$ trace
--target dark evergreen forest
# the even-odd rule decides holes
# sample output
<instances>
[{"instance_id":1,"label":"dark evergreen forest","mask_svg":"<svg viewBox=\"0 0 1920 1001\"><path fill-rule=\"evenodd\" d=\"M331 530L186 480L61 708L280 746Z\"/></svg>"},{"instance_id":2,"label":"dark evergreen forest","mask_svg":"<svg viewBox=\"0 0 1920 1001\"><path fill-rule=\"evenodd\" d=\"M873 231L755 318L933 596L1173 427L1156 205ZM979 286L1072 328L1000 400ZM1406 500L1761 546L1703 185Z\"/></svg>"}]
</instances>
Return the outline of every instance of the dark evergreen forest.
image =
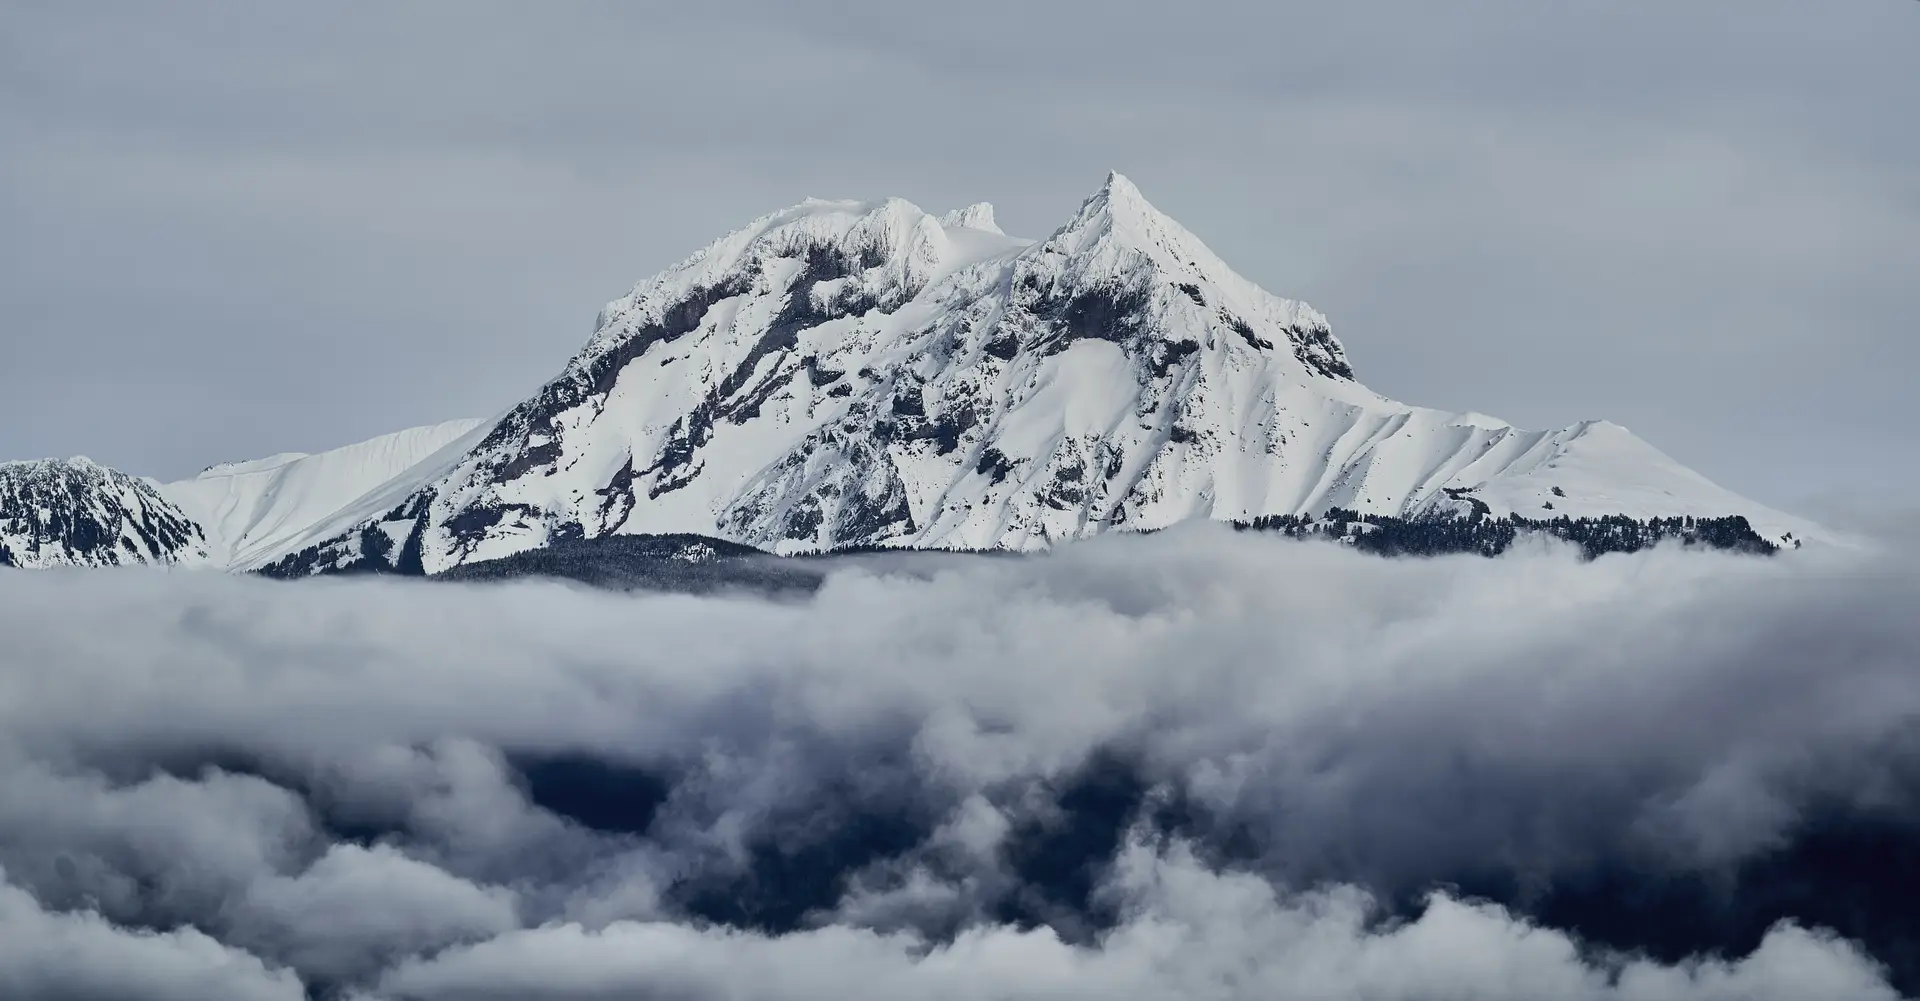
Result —
<instances>
[{"instance_id":1,"label":"dark evergreen forest","mask_svg":"<svg viewBox=\"0 0 1920 1001\"><path fill-rule=\"evenodd\" d=\"M1621 515L1586 518L1527 519L1515 514L1502 519L1479 511L1469 515L1440 515L1411 518L1363 514L1335 507L1319 517L1287 515L1267 516L1234 523L1237 529L1282 534L1290 538L1329 538L1343 541L1362 551L1385 556L1432 556L1467 552L1495 557L1528 535L1546 535L1576 544L1589 559L1609 553L1631 553L1668 541L1754 554L1771 554L1780 547L1755 532L1745 517L1636 519Z\"/></svg>"}]
</instances>

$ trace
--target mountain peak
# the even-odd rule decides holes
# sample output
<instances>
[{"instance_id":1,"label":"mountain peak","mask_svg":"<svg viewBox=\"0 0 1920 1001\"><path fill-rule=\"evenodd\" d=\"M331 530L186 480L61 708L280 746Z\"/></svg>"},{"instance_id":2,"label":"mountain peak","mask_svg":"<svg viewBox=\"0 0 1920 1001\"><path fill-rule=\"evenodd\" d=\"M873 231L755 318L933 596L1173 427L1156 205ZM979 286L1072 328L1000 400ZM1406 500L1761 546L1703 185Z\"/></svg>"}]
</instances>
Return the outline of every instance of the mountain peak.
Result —
<instances>
[{"instance_id":1,"label":"mountain peak","mask_svg":"<svg viewBox=\"0 0 1920 1001\"><path fill-rule=\"evenodd\" d=\"M1097 190L1085 199L1075 221L1091 221L1103 219L1133 223L1171 223L1172 221L1151 204L1132 181L1118 171L1110 171Z\"/></svg>"},{"instance_id":2,"label":"mountain peak","mask_svg":"<svg viewBox=\"0 0 1920 1001\"><path fill-rule=\"evenodd\" d=\"M1256 350L1289 353L1298 361L1297 375L1351 382L1354 373L1324 316L1305 303L1274 296L1239 274L1190 231L1152 205L1125 175L1111 171L1098 189L1082 203L1074 217L1026 256L1022 265L1057 298L1086 305L1131 297L1153 302L1154 319L1140 328L1172 343L1240 343Z\"/></svg>"},{"instance_id":3,"label":"mountain peak","mask_svg":"<svg viewBox=\"0 0 1920 1001\"><path fill-rule=\"evenodd\" d=\"M1109 173L1099 188L1083 202L1073 218L1046 241L1046 249L1069 256L1093 259L1104 272L1135 266L1142 255L1170 276L1221 280L1237 286L1253 287L1189 230L1151 204L1131 180L1117 171Z\"/></svg>"},{"instance_id":4,"label":"mountain peak","mask_svg":"<svg viewBox=\"0 0 1920 1001\"><path fill-rule=\"evenodd\" d=\"M972 229L995 234L1005 235L996 223L993 206L989 203L982 201L949 212L942 216L939 221L944 228L961 228Z\"/></svg>"},{"instance_id":5,"label":"mountain peak","mask_svg":"<svg viewBox=\"0 0 1920 1001\"><path fill-rule=\"evenodd\" d=\"M1138 188L1129 178L1117 171L1110 169L1098 193L1109 200L1126 203L1137 202L1145 206L1145 200Z\"/></svg>"}]
</instances>

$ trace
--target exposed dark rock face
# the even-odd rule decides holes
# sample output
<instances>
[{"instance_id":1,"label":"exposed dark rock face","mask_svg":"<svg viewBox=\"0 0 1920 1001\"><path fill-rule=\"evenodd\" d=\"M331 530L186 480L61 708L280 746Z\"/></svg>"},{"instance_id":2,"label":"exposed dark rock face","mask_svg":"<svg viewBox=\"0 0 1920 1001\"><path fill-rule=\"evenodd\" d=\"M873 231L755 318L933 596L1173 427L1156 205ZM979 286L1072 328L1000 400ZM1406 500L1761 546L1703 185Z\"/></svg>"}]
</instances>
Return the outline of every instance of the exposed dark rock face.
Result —
<instances>
[{"instance_id":1,"label":"exposed dark rock face","mask_svg":"<svg viewBox=\"0 0 1920 1001\"><path fill-rule=\"evenodd\" d=\"M1271 351L1274 347L1273 342L1256 334L1251 325L1241 318L1228 314L1223 311L1220 318L1251 348L1261 351Z\"/></svg>"},{"instance_id":2,"label":"exposed dark rock face","mask_svg":"<svg viewBox=\"0 0 1920 1001\"><path fill-rule=\"evenodd\" d=\"M976 471L989 477L995 483L1003 482L1012 472L1015 464L1010 458L992 446L982 450L976 466Z\"/></svg>"},{"instance_id":3,"label":"exposed dark rock face","mask_svg":"<svg viewBox=\"0 0 1920 1001\"><path fill-rule=\"evenodd\" d=\"M886 476L868 489L852 491L840 507L834 537L841 539L881 540L912 534L916 528L907 501L905 487L896 470L889 464Z\"/></svg>"},{"instance_id":4,"label":"exposed dark rock face","mask_svg":"<svg viewBox=\"0 0 1920 1001\"><path fill-rule=\"evenodd\" d=\"M1289 329L1295 356L1304 365L1318 374L1331 378L1350 380L1354 379L1354 373L1346 359L1343 351L1329 329L1323 326L1306 327L1294 326Z\"/></svg>"},{"instance_id":5,"label":"exposed dark rock face","mask_svg":"<svg viewBox=\"0 0 1920 1001\"><path fill-rule=\"evenodd\" d=\"M1143 347L1146 339L1151 336L1145 311L1150 301L1150 294L1143 288L1112 285L1080 290L1064 294L1049 289L1035 296L1027 307L1047 332L1036 343L1043 354L1058 353L1079 340L1098 340L1110 342L1130 351Z\"/></svg>"}]
</instances>

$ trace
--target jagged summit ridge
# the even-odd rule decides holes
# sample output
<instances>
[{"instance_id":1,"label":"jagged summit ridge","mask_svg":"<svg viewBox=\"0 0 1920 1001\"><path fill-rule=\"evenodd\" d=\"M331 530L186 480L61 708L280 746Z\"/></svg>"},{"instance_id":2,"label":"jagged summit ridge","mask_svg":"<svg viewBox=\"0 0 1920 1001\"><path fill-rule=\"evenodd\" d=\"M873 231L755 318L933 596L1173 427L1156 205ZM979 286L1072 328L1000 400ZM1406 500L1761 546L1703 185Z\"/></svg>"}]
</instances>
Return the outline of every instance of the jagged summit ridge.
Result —
<instances>
[{"instance_id":1,"label":"jagged summit ridge","mask_svg":"<svg viewBox=\"0 0 1920 1001\"><path fill-rule=\"evenodd\" d=\"M699 533L788 553L859 546L1029 550L1117 528L1157 528L1192 517L1238 520L1339 508L1382 514L1485 510L1531 516L1749 514L1777 539L1792 521L1724 492L1611 424L1530 433L1477 414L1451 414L1394 403L1359 384L1324 315L1248 282L1116 172L1058 229L1037 243L1004 236L983 204L935 216L906 201L808 201L764 216L645 281L601 311L593 337L557 377L496 421L439 475L351 525L336 517L295 542L297 552L259 565L294 574L365 565L431 572L565 540L619 534Z\"/></svg>"}]
</instances>

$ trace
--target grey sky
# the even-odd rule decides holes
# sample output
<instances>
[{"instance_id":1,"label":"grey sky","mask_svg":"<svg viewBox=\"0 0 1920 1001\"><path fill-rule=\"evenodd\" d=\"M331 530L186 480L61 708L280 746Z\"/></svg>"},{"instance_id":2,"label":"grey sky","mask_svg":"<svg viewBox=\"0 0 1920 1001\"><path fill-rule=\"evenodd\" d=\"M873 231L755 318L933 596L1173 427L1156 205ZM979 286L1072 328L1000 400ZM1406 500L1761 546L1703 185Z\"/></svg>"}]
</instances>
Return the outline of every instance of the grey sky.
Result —
<instances>
[{"instance_id":1,"label":"grey sky","mask_svg":"<svg viewBox=\"0 0 1920 1001\"><path fill-rule=\"evenodd\" d=\"M1613 0L1324 3L708 3L126 3L11 0L0 22L0 457L82 454L143 474L178 477L214 461L334 446L408 425L499 411L545 381L585 339L599 305L730 228L801 197L907 197L935 211L987 198L1008 231L1038 237L1065 219L1108 169L1120 169L1248 277L1327 311L1365 383L1406 402L1484 411L1536 428L1608 416L1733 489L1788 508L1846 495L1869 507L1920 504L1920 463L1907 426L1920 272L1920 5L1907 0Z\"/></svg>"}]
</instances>

